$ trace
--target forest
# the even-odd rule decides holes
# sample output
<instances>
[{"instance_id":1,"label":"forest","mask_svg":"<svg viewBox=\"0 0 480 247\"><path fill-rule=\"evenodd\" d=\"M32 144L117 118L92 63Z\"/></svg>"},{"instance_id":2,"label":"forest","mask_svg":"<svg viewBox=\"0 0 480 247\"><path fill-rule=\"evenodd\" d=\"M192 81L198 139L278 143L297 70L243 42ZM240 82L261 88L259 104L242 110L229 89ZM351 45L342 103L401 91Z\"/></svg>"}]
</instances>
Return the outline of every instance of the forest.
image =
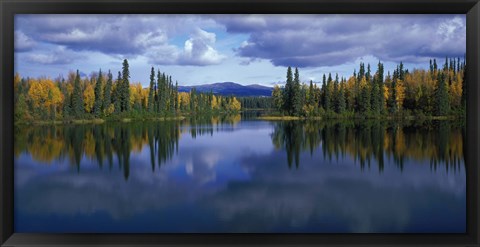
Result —
<instances>
[{"instance_id":1,"label":"forest","mask_svg":"<svg viewBox=\"0 0 480 247\"><path fill-rule=\"evenodd\" d=\"M194 88L189 92L178 92L178 81L174 84L171 76L151 68L149 88L143 88L141 82L130 83L129 63L125 58L116 80L110 71L105 74L101 70L88 76L81 76L79 71L68 73L67 79L60 76L54 79L44 77L36 78L23 78L17 73L14 79L15 122L95 120L113 120L137 118L147 119L180 117L190 115L230 114L237 113L243 109L255 109L274 110L274 115L289 116L301 118L319 117L328 118L422 118L427 117L442 118L464 116L466 105L466 93L465 89L466 67L465 60L455 59L446 57L443 68L438 68L436 59L430 60L430 69L415 69L408 71L401 62L391 74L384 75L384 65L379 61L376 72L372 72L370 64L361 63L358 72L354 70L353 75L348 78L323 74L321 87L316 86L321 82L301 83L298 68L287 67L286 85L273 87L272 97L241 97L216 95L212 93L198 93Z\"/></svg>"},{"instance_id":2,"label":"forest","mask_svg":"<svg viewBox=\"0 0 480 247\"><path fill-rule=\"evenodd\" d=\"M130 83L129 62L125 59L116 79L114 79L111 72L104 74L101 70L97 73L93 73L89 76L81 76L79 71L69 73L67 79L59 77L53 80L49 78L23 78L17 73L14 78L15 122L28 122L52 120L65 121L92 119L107 119L114 120L128 118L152 118L202 114L235 113L241 110L240 100L233 96L221 96L210 93L197 93L195 89L188 92L178 92L178 81L174 86L172 77L152 67L150 75L150 83L148 88L143 88L141 83Z\"/></svg>"},{"instance_id":3,"label":"forest","mask_svg":"<svg viewBox=\"0 0 480 247\"><path fill-rule=\"evenodd\" d=\"M354 70L353 75L348 78L339 78L338 73L333 79L331 74L323 75L323 79L321 89L311 80L309 85L301 84L298 68L293 72L290 66L287 71L286 82L284 87L275 86L272 94L273 106L278 113L288 116L306 117L313 116L332 117L349 117L376 118L388 116L393 117L451 117L464 115L466 107L466 92L465 88L466 68L465 60L446 58L443 68L438 68L436 59L430 61L430 70L416 69L410 71L404 67L401 61L391 76L389 71L384 77L384 65L379 61L376 73L371 72L370 63L365 70L365 64L361 62L358 73Z\"/></svg>"}]
</instances>

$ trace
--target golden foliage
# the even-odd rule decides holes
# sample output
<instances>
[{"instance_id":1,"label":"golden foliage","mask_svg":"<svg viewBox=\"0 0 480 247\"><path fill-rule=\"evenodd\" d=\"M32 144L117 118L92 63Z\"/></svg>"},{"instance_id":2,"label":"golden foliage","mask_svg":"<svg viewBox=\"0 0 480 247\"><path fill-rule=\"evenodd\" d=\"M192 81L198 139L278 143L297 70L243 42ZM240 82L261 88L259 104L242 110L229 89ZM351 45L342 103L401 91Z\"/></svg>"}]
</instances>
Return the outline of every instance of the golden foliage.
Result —
<instances>
[{"instance_id":1,"label":"golden foliage","mask_svg":"<svg viewBox=\"0 0 480 247\"><path fill-rule=\"evenodd\" d=\"M400 109L403 107L403 103L405 98L405 86L403 81L399 79L398 78L395 87L395 93L396 99L395 99L397 103L398 108Z\"/></svg>"},{"instance_id":2,"label":"golden foliage","mask_svg":"<svg viewBox=\"0 0 480 247\"><path fill-rule=\"evenodd\" d=\"M44 109L49 112L52 106L55 107L63 102L63 96L58 87L55 86L53 82L49 79L41 79L37 80L32 80L30 88L28 92L28 95L32 103L32 105L36 110Z\"/></svg>"},{"instance_id":3,"label":"golden foliage","mask_svg":"<svg viewBox=\"0 0 480 247\"><path fill-rule=\"evenodd\" d=\"M83 94L84 100L84 108L86 112L90 113L93 107L95 99L94 88L92 84L87 82L85 90Z\"/></svg>"}]
</instances>

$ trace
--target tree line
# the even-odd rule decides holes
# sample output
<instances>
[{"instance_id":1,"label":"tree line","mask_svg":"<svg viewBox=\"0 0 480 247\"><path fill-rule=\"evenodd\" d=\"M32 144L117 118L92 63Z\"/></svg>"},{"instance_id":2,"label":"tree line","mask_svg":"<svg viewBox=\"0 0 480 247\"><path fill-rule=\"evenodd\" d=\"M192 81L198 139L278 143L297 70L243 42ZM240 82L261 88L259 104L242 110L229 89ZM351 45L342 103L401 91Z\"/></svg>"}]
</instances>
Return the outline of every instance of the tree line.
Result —
<instances>
[{"instance_id":1,"label":"tree line","mask_svg":"<svg viewBox=\"0 0 480 247\"><path fill-rule=\"evenodd\" d=\"M128 61L125 59L115 80L110 70L106 74L101 70L88 76L81 76L79 71L69 73L67 78L59 77L53 80L45 77L35 78L23 78L17 73L14 78L15 121L55 120L65 120L126 117L144 117L175 116L189 114L232 113L240 111L241 107L240 101L234 96L221 96L211 93L198 93L194 88L189 92L178 92L178 82L173 83L172 76L151 68L150 79L150 84L148 88L143 88L141 83L130 83L130 74Z\"/></svg>"},{"instance_id":2,"label":"tree line","mask_svg":"<svg viewBox=\"0 0 480 247\"><path fill-rule=\"evenodd\" d=\"M466 68L465 60L460 62L460 58L454 59L447 57L442 68L438 68L436 59L430 60L430 66L429 70L419 69L407 70L401 61L397 66L392 75L388 72L385 78L383 63L379 62L377 66L377 71L373 74L369 63L365 69L365 63L361 63L358 73L354 70L353 75L348 78L339 78L338 74L333 78L331 74L323 75L322 85L320 89L312 80L309 85L301 83L298 68L293 72L291 67L288 67L285 86L280 87L276 85L272 92L272 103L275 109L284 115L299 116L354 117L406 116L444 116L461 115L465 113L466 105L466 92L465 88Z\"/></svg>"}]
</instances>

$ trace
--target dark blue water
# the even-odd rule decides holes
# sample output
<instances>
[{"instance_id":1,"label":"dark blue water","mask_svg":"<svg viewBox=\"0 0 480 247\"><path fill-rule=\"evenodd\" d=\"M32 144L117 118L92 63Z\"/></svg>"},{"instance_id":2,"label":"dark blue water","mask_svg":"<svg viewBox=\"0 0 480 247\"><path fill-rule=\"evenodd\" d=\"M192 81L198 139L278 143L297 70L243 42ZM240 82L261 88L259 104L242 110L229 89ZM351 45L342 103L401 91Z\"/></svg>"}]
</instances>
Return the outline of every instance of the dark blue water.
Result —
<instances>
[{"instance_id":1,"label":"dark blue water","mask_svg":"<svg viewBox=\"0 0 480 247\"><path fill-rule=\"evenodd\" d=\"M306 232L335 233L464 233L466 229L466 179L463 150L464 146L462 127L448 122L435 122L423 124L379 122L358 123L348 122L304 122L296 121L274 122L237 119L215 119L204 121L173 121L91 125L47 126L17 129L15 147L15 232L70 233L159 233L250 232L273 233Z\"/></svg>"}]
</instances>

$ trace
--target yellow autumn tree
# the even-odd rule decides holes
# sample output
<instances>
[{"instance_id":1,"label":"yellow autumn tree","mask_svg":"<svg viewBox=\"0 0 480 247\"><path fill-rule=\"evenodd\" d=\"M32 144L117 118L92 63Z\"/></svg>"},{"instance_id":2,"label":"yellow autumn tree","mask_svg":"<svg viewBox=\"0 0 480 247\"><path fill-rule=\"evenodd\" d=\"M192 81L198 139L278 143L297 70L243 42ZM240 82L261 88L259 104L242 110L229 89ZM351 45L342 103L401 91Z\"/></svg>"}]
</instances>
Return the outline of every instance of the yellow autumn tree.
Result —
<instances>
[{"instance_id":1,"label":"yellow autumn tree","mask_svg":"<svg viewBox=\"0 0 480 247\"><path fill-rule=\"evenodd\" d=\"M216 96L214 94L212 97L211 103L211 107L213 110L217 110L219 107L219 103Z\"/></svg>"},{"instance_id":2,"label":"yellow autumn tree","mask_svg":"<svg viewBox=\"0 0 480 247\"><path fill-rule=\"evenodd\" d=\"M398 78L395 87L395 92L396 100L395 98L397 105L398 109L402 109L404 100L405 98L405 86L403 81L399 79Z\"/></svg>"},{"instance_id":3,"label":"yellow autumn tree","mask_svg":"<svg viewBox=\"0 0 480 247\"><path fill-rule=\"evenodd\" d=\"M346 86L346 90L347 108L349 109L353 109L355 105L355 96L356 98L355 84L356 80L354 76L351 76L347 81Z\"/></svg>"},{"instance_id":4,"label":"yellow autumn tree","mask_svg":"<svg viewBox=\"0 0 480 247\"><path fill-rule=\"evenodd\" d=\"M384 108L387 108L387 99L388 99L390 95L389 88L385 83L383 86L384 101L383 99Z\"/></svg>"},{"instance_id":5,"label":"yellow autumn tree","mask_svg":"<svg viewBox=\"0 0 480 247\"><path fill-rule=\"evenodd\" d=\"M458 74L454 77L454 80L450 86L449 89L450 98L451 106L456 108L460 107L461 103L462 87L463 78L462 75Z\"/></svg>"},{"instance_id":6,"label":"yellow autumn tree","mask_svg":"<svg viewBox=\"0 0 480 247\"><path fill-rule=\"evenodd\" d=\"M190 104L190 94L186 92L179 92L178 95L178 101L181 109L188 109L188 108Z\"/></svg>"},{"instance_id":7,"label":"yellow autumn tree","mask_svg":"<svg viewBox=\"0 0 480 247\"><path fill-rule=\"evenodd\" d=\"M63 96L58 87L55 86L52 80L43 78L38 80L30 80L30 88L28 92L28 95L31 101L35 113L46 113L51 116L52 113L55 114L59 105L63 102Z\"/></svg>"},{"instance_id":8,"label":"yellow autumn tree","mask_svg":"<svg viewBox=\"0 0 480 247\"><path fill-rule=\"evenodd\" d=\"M135 109L136 104L138 107L142 105L142 93L143 89L141 83L135 83L130 85L130 103L131 107Z\"/></svg>"},{"instance_id":9,"label":"yellow autumn tree","mask_svg":"<svg viewBox=\"0 0 480 247\"><path fill-rule=\"evenodd\" d=\"M83 94L84 100L84 108L87 113L90 113L93 107L95 99L94 88L92 84L87 82L85 90Z\"/></svg>"},{"instance_id":10,"label":"yellow autumn tree","mask_svg":"<svg viewBox=\"0 0 480 247\"><path fill-rule=\"evenodd\" d=\"M229 111L239 111L241 108L241 103L235 98L237 97L233 97L229 103L228 108Z\"/></svg>"}]
</instances>

